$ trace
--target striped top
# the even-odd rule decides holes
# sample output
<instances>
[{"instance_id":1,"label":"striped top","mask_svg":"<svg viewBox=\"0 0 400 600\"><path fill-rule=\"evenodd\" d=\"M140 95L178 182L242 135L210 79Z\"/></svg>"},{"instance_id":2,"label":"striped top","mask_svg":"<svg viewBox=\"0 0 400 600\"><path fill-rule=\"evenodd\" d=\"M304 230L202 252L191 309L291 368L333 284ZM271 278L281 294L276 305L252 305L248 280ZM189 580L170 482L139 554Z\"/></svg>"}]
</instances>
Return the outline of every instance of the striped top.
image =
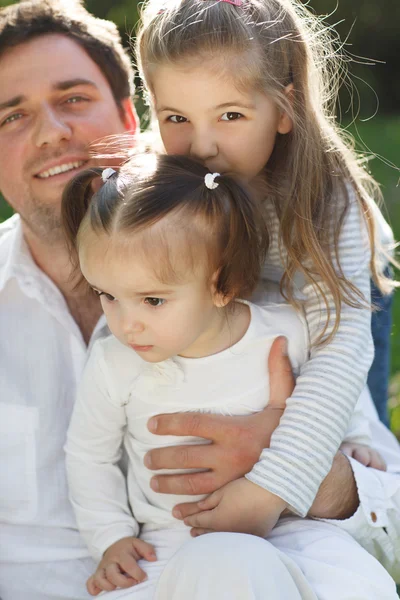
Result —
<instances>
[{"instance_id":1,"label":"striped top","mask_svg":"<svg viewBox=\"0 0 400 600\"><path fill-rule=\"evenodd\" d=\"M356 403L365 384L374 353L371 331L371 311L367 308L354 308L343 303L339 329L331 342L323 347L311 347L309 360L302 366L293 394L287 401L287 405L278 427L272 436L270 448L264 450L252 471L247 475L248 479L283 498L298 515L305 516L312 505L321 483L329 471L334 457L343 439ZM339 241L339 258L344 275L361 291L366 300L370 302L370 262L371 254L367 229L358 204L352 191L350 205L343 224ZM296 297L301 300L304 314L308 326L310 340L315 341L323 330L327 315L324 301L299 272L295 280ZM268 259L262 278L279 282L283 273L282 263L286 257L284 248L280 253L279 236L279 222L274 208L270 205L268 212L271 243ZM327 332L332 330L336 313L332 298L330 303L331 319ZM377 219L377 229L382 231L382 224ZM385 243L391 240L386 231Z\"/></svg>"}]
</instances>

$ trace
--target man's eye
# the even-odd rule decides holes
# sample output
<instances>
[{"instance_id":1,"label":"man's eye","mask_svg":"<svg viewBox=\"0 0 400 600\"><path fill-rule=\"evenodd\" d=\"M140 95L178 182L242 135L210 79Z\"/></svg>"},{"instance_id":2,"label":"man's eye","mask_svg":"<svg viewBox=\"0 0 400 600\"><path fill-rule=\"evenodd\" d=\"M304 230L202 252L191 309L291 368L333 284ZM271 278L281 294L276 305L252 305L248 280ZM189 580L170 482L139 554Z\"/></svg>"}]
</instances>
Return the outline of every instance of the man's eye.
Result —
<instances>
[{"instance_id":1,"label":"man's eye","mask_svg":"<svg viewBox=\"0 0 400 600\"><path fill-rule=\"evenodd\" d=\"M146 297L144 300L145 303L148 304L153 307L158 307L164 304L165 303L165 299L159 298L150 297Z\"/></svg>"},{"instance_id":2,"label":"man's eye","mask_svg":"<svg viewBox=\"0 0 400 600\"><path fill-rule=\"evenodd\" d=\"M236 112L226 112L221 116L221 120L224 121L232 121L237 120L243 117L244 116L240 113Z\"/></svg>"},{"instance_id":3,"label":"man's eye","mask_svg":"<svg viewBox=\"0 0 400 600\"><path fill-rule=\"evenodd\" d=\"M183 123L187 122L187 119L185 117L178 115L170 115L167 120L174 123Z\"/></svg>"},{"instance_id":4,"label":"man's eye","mask_svg":"<svg viewBox=\"0 0 400 600\"><path fill-rule=\"evenodd\" d=\"M7 117L2 121L1 125L5 125L16 121L22 118L22 113L15 113Z\"/></svg>"},{"instance_id":5,"label":"man's eye","mask_svg":"<svg viewBox=\"0 0 400 600\"><path fill-rule=\"evenodd\" d=\"M113 302L117 299L115 297L110 294L109 294L93 288L93 290L99 297L103 297L109 302Z\"/></svg>"},{"instance_id":6,"label":"man's eye","mask_svg":"<svg viewBox=\"0 0 400 600\"><path fill-rule=\"evenodd\" d=\"M88 101L87 98L85 98L81 96L75 96L68 98L66 101L66 103L71 104L75 104Z\"/></svg>"}]
</instances>

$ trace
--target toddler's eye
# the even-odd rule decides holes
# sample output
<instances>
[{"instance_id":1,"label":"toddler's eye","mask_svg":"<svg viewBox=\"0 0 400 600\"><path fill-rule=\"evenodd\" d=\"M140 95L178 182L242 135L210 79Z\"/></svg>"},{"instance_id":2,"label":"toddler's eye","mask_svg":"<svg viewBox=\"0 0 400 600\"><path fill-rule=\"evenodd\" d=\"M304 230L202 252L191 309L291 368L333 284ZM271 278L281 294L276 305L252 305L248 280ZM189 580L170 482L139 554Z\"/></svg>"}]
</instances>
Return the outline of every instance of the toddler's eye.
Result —
<instances>
[{"instance_id":1,"label":"toddler's eye","mask_svg":"<svg viewBox=\"0 0 400 600\"><path fill-rule=\"evenodd\" d=\"M115 297L110 294L103 292L93 288L93 290L99 297L103 296L108 302L113 302L117 299Z\"/></svg>"},{"instance_id":2,"label":"toddler's eye","mask_svg":"<svg viewBox=\"0 0 400 600\"><path fill-rule=\"evenodd\" d=\"M222 121L232 121L237 120L243 117L244 116L240 113L236 112L227 112L222 115L221 118Z\"/></svg>"},{"instance_id":3,"label":"toddler's eye","mask_svg":"<svg viewBox=\"0 0 400 600\"><path fill-rule=\"evenodd\" d=\"M146 303L153 307L158 307L164 304L165 303L165 299L159 298L150 297L146 297L144 301Z\"/></svg>"},{"instance_id":4,"label":"toddler's eye","mask_svg":"<svg viewBox=\"0 0 400 600\"><path fill-rule=\"evenodd\" d=\"M171 122L179 124L179 123L183 123L187 122L187 119L184 117L180 115L170 115L167 120Z\"/></svg>"}]
</instances>

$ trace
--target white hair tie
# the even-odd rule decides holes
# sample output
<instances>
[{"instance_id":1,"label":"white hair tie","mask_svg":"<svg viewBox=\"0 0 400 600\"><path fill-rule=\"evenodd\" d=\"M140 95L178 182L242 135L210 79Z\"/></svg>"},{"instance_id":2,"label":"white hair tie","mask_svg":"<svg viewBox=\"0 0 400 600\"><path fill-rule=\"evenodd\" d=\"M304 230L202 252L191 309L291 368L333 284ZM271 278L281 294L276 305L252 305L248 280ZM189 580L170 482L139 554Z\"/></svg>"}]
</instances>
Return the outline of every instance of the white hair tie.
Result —
<instances>
[{"instance_id":1,"label":"white hair tie","mask_svg":"<svg viewBox=\"0 0 400 600\"><path fill-rule=\"evenodd\" d=\"M218 182L215 182L215 178L220 176L220 173L207 173L205 176L204 180L205 184L208 189L212 190L217 188L219 184Z\"/></svg>"},{"instance_id":2,"label":"white hair tie","mask_svg":"<svg viewBox=\"0 0 400 600\"><path fill-rule=\"evenodd\" d=\"M104 183L113 175L117 172L113 169L111 168L107 168L103 170L101 176Z\"/></svg>"}]
</instances>

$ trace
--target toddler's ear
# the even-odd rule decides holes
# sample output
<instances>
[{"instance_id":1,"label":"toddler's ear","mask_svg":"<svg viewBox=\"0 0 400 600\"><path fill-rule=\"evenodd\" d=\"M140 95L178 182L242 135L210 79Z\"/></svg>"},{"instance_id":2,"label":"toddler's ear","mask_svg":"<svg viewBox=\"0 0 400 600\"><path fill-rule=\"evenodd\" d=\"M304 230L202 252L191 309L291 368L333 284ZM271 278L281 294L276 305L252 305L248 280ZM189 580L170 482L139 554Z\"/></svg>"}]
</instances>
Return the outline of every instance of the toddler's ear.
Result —
<instances>
[{"instance_id":1,"label":"toddler's ear","mask_svg":"<svg viewBox=\"0 0 400 600\"><path fill-rule=\"evenodd\" d=\"M279 119L277 131L281 134L286 134L290 132L293 128L293 121L289 114L285 111L282 111ZM285 94L290 104L293 104L294 91L294 87L292 83L288 84L285 89Z\"/></svg>"},{"instance_id":2,"label":"toddler's ear","mask_svg":"<svg viewBox=\"0 0 400 600\"><path fill-rule=\"evenodd\" d=\"M216 291L218 279L221 270L217 270L213 275L211 279L211 293L213 297L213 301L214 305L218 308L222 308L226 306L232 300L232 296L221 294L223 293Z\"/></svg>"},{"instance_id":3,"label":"toddler's ear","mask_svg":"<svg viewBox=\"0 0 400 600\"><path fill-rule=\"evenodd\" d=\"M226 306L231 300L230 296L225 296L219 293L215 293L214 296L214 305L218 308L222 308Z\"/></svg>"}]
</instances>

